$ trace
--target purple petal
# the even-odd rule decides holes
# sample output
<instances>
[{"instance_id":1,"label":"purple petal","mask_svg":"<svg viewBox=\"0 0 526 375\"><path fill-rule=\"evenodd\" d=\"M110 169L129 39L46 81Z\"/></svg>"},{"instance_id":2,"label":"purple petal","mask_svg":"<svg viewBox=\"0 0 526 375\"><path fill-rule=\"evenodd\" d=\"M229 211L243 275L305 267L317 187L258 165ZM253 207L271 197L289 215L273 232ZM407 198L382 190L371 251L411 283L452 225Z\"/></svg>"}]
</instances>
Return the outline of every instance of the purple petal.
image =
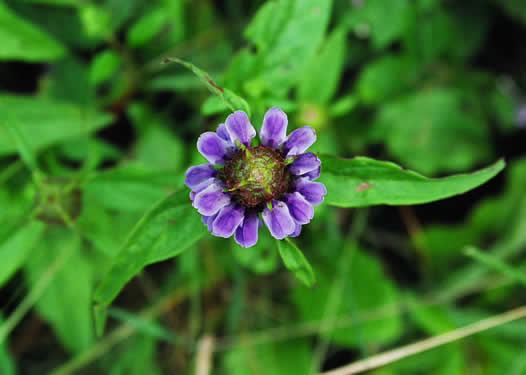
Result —
<instances>
[{"instance_id":1,"label":"purple petal","mask_svg":"<svg viewBox=\"0 0 526 375\"><path fill-rule=\"evenodd\" d=\"M260 135L261 141L263 145L268 147L275 148L279 147L286 139L286 134L288 122L287 116L281 109L275 108L271 108L265 114L262 127L260 131Z\"/></svg>"},{"instance_id":2,"label":"purple petal","mask_svg":"<svg viewBox=\"0 0 526 375\"><path fill-rule=\"evenodd\" d=\"M296 228L295 222L291 215L287 206L284 202L274 200L272 203L274 209L270 210L266 207L263 212L262 215L263 220L268 228L273 237L277 239L282 239L288 236L294 232Z\"/></svg>"},{"instance_id":3,"label":"purple petal","mask_svg":"<svg viewBox=\"0 0 526 375\"><path fill-rule=\"evenodd\" d=\"M216 184L222 186L224 185L220 180L214 177L211 177L200 184L193 189L194 190L190 192L190 200L194 202L196 195L210 186L214 184Z\"/></svg>"},{"instance_id":4,"label":"purple petal","mask_svg":"<svg viewBox=\"0 0 526 375\"><path fill-rule=\"evenodd\" d=\"M230 203L230 195L223 192L224 187L220 185L214 183L203 190L196 195L192 205L197 209L200 214L207 216L211 216L215 214L222 208Z\"/></svg>"},{"instance_id":5,"label":"purple petal","mask_svg":"<svg viewBox=\"0 0 526 375\"><path fill-rule=\"evenodd\" d=\"M237 204L234 203L227 206L223 207L217 216L214 220L212 224L212 234L216 236L227 238L231 236L236 230L243 220L245 208Z\"/></svg>"},{"instance_id":6,"label":"purple petal","mask_svg":"<svg viewBox=\"0 0 526 375\"><path fill-rule=\"evenodd\" d=\"M314 208L300 193L296 192L294 193L285 195L284 199L289 209L290 213L296 222L300 224L305 224L309 223L314 216Z\"/></svg>"},{"instance_id":7,"label":"purple petal","mask_svg":"<svg viewBox=\"0 0 526 375\"><path fill-rule=\"evenodd\" d=\"M218 127L216 131L219 137L227 142L227 150L226 152L227 156L231 156L237 149L237 145L231 141L230 136L227 129L225 124L223 123L218 126Z\"/></svg>"},{"instance_id":8,"label":"purple petal","mask_svg":"<svg viewBox=\"0 0 526 375\"><path fill-rule=\"evenodd\" d=\"M327 192L326 188L323 183L309 181L307 178L300 178L296 183L295 190L303 196L308 202L314 206L316 206L322 203Z\"/></svg>"},{"instance_id":9,"label":"purple petal","mask_svg":"<svg viewBox=\"0 0 526 375\"><path fill-rule=\"evenodd\" d=\"M223 165L228 157L229 148L229 144L215 133L213 132L204 132L199 138L197 142L197 147L199 151L211 164L216 165Z\"/></svg>"},{"instance_id":10,"label":"purple petal","mask_svg":"<svg viewBox=\"0 0 526 375\"><path fill-rule=\"evenodd\" d=\"M212 164L205 164L191 167L186 171L186 175L185 182L186 186L195 191L197 190L206 182L211 178L213 178L217 175L217 171L213 168Z\"/></svg>"},{"instance_id":11,"label":"purple petal","mask_svg":"<svg viewBox=\"0 0 526 375\"><path fill-rule=\"evenodd\" d=\"M228 142L230 142L230 137L227 130L226 125L223 123L221 123L216 130L217 135L224 140Z\"/></svg>"},{"instance_id":12,"label":"purple petal","mask_svg":"<svg viewBox=\"0 0 526 375\"><path fill-rule=\"evenodd\" d=\"M302 224L296 223L296 227L293 233L288 236L292 237L298 237L300 235L302 228Z\"/></svg>"},{"instance_id":13,"label":"purple petal","mask_svg":"<svg viewBox=\"0 0 526 375\"><path fill-rule=\"evenodd\" d=\"M287 157L298 155L304 153L316 140L316 134L314 129L308 126L305 126L300 128L293 131L288 137L284 144L283 151L286 153Z\"/></svg>"},{"instance_id":14,"label":"purple petal","mask_svg":"<svg viewBox=\"0 0 526 375\"><path fill-rule=\"evenodd\" d=\"M227 117L226 122L226 129L230 137L231 142L235 145L237 145L237 140L246 146L249 146L252 140L255 136L256 132L249 119L246 113L242 111L237 111Z\"/></svg>"},{"instance_id":15,"label":"purple petal","mask_svg":"<svg viewBox=\"0 0 526 375\"><path fill-rule=\"evenodd\" d=\"M247 248L253 246L257 243L258 239L258 230L260 223L260 221L256 212L253 211L245 214L245 217L242 223L237 229L235 233L235 241L243 247Z\"/></svg>"},{"instance_id":16,"label":"purple petal","mask_svg":"<svg viewBox=\"0 0 526 375\"><path fill-rule=\"evenodd\" d=\"M290 166L289 171L293 174L298 175L302 175L309 172L316 170L321 164L320 160L315 154L311 153L306 153L298 156Z\"/></svg>"},{"instance_id":17,"label":"purple petal","mask_svg":"<svg viewBox=\"0 0 526 375\"><path fill-rule=\"evenodd\" d=\"M207 226L209 231L211 232L212 230L212 224L215 219L216 218L218 214L216 213L215 215L209 216L202 216L203 223Z\"/></svg>"},{"instance_id":18,"label":"purple petal","mask_svg":"<svg viewBox=\"0 0 526 375\"><path fill-rule=\"evenodd\" d=\"M209 178L204 182L197 187L192 191L191 191L189 196L191 201L194 201L197 194L201 192L203 190L214 184L217 184L223 186L222 182L216 178Z\"/></svg>"},{"instance_id":19,"label":"purple petal","mask_svg":"<svg viewBox=\"0 0 526 375\"><path fill-rule=\"evenodd\" d=\"M302 177L308 178L310 180L315 180L320 177L321 171L321 166L320 166L316 169L306 173L301 176Z\"/></svg>"}]
</instances>

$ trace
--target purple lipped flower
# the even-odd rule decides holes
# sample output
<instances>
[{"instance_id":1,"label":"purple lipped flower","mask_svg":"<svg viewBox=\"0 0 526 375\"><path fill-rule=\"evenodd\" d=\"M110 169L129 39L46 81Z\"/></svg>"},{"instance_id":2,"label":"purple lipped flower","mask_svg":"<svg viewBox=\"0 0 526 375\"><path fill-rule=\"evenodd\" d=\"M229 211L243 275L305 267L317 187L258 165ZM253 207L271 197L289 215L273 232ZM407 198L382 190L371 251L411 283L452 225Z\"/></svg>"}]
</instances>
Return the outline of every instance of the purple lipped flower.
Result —
<instances>
[{"instance_id":1,"label":"purple lipped flower","mask_svg":"<svg viewBox=\"0 0 526 375\"><path fill-rule=\"evenodd\" d=\"M187 170L185 183L191 190L190 197L193 205L203 217L203 222L214 236L229 238L233 235L236 242L243 247L251 247L257 243L259 227L264 223L273 237L280 239L299 236L303 225L309 223L314 215L313 207L322 203L327 192L325 186L319 182L314 182L321 174L321 160L314 154L306 151L316 140L315 130L310 127L304 126L287 135L288 116L280 109L272 108L266 112L259 135L262 143L258 146L251 146L256 132L245 112L237 111L227 117L225 123L220 124L216 132L205 132L198 138L197 147L200 153L209 161L205 164L191 167Z\"/></svg>"}]
</instances>

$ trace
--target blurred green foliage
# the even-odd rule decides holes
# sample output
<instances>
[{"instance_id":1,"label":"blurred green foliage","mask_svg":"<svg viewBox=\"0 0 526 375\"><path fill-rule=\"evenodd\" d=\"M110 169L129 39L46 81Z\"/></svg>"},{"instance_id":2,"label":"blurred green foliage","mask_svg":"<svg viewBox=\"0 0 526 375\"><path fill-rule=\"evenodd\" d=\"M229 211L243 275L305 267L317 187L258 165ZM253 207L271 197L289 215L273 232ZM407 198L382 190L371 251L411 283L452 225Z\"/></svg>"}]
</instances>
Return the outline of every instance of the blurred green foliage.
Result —
<instances>
[{"instance_id":1,"label":"blurred green foliage","mask_svg":"<svg viewBox=\"0 0 526 375\"><path fill-rule=\"evenodd\" d=\"M211 374L311 374L463 326L525 303L523 277L526 267L526 164L525 133L516 122L517 111L525 104L526 52L520 42L526 37L526 3L521 0L277 0L244 2L237 0L0 0L0 374L193 374L203 361L212 367ZM257 129L268 107L280 107L289 114L289 130L306 124L316 128L318 140L313 148L323 160L322 180L329 189L325 204L316 208L315 218L298 239L278 243L262 228L257 246L244 250L231 241L210 236L190 203L183 183L186 167L205 162L194 146L200 133L215 129L233 109L246 110ZM522 320L375 370L375 375L422 374L526 375L526 322ZM215 336L212 361L199 343L204 334Z\"/></svg>"}]
</instances>

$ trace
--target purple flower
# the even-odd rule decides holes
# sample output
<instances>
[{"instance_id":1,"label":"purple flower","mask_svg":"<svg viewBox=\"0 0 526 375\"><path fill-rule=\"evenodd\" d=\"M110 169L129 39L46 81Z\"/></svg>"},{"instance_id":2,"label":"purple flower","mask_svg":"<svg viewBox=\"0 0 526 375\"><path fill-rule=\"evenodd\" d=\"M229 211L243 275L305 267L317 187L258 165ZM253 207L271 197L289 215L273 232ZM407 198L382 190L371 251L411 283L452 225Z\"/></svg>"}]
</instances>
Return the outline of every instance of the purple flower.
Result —
<instances>
[{"instance_id":1,"label":"purple flower","mask_svg":"<svg viewBox=\"0 0 526 375\"><path fill-rule=\"evenodd\" d=\"M203 217L203 221L213 235L227 238L233 235L237 243L245 248L257 244L259 227L264 223L274 238L296 237L300 234L302 225L309 223L314 215L313 207L322 203L328 191L322 183L314 182L320 175L322 161L314 154L306 151L316 140L315 130L305 125L286 136L288 121L287 116L281 109L271 108L266 112L259 135L262 143L258 146L251 146L256 132L245 112L237 111L227 117L225 123L220 124L216 132L205 132L197 140L197 149L210 163L191 167L187 170L185 183L191 190L190 197L193 205Z\"/></svg>"}]
</instances>

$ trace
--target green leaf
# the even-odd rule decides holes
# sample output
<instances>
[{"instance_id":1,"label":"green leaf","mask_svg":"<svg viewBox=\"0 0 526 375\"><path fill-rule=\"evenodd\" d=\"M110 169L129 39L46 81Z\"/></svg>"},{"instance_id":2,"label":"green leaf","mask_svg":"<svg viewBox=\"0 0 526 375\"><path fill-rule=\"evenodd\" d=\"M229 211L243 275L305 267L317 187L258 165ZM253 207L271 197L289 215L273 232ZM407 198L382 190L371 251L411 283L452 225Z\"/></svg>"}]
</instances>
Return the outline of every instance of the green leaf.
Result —
<instances>
[{"instance_id":1,"label":"green leaf","mask_svg":"<svg viewBox=\"0 0 526 375\"><path fill-rule=\"evenodd\" d=\"M56 6L70 6L75 7L83 5L81 0L19 0L20 2L24 3L42 4Z\"/></svg>"},{"instance_id":2,"label":"green leaf","mask_svg":"<svg viewBox=\"0 0 526 375\"><path fill-rule=\"evenodd\" d=\"M273 239L268 231L260 231L258 241L254 246L250 248L250 251L246 251L246 249L232 242L232 249L233 255L239 263L248 268L252 271L258 274L267 274L275 271L279 265L279 257L274 238Z\"/></svg>"},{"instance_id":3,"label":"green leaf","mask_svg":"<svg viewBox=\"0 0 526 375\"><path fill-rule=\"evenodd\" d=\"M83 6L79 11L80 20L81 20L83 28L87 35L93 38L108 38L111 31L112 21L112 15L109 9L98 5L90 3Z\"/></svg>"},{"instance_id":4,"label":"green leaf","mask_svg":"<svg viewBox=\"0 0 526 375\"><path fill-rule=\"evenodd\" d=\"M358 102L358 98L356 96L348 95L339 99L332 104L329 109L329 114L333 117L338 117L346 115L350 112L357 106Z\"/></svg>"},{"instance_id":5,"label":"green leaf","mask_svg":"<svg viewBox=\"0 0 526 375\"><path fill-rule=\"evenodd\" d=\"M134 47L139 47L145 44L154 38L158 34L159 34L171 15L163 8L159 7L144 15L132 26L127 35L128 44Z\"/></svg>"},{"instance_id":6,"label":"green leaf","mask_svg":"<svg viewBox=\"0 0 526 375\"><path fill-rule=\"evenodd\" d=\"M95 48L96 41L88 35L84 26L81 21L80 15L83 9L88 6L85 2L81 6L76 8L61 6L62 7L24 4L17 1L16 5L11 1L16 12L27 21L45 31L55 39L61 43L76 49L84 49ZM70 56L67 58L75 58Z\"/></svg>"},{"instance_id":7,"label":"green leaf","mask_svg":"<svg viewBox=\"0 0 526 375\"><path fill-rule=\"evenodd\" d=\"M21 18L13 12L2 2L0 2L0 46L0 60L46 61L51 61L56 60L62 57L66 54L66 50L61 44L32 24Z\"/></svg>"},{"instance_id":8,"label":"green leaf","mask_svg":"<svg viewBox=\"0 0 526 375\"><path fill-rule=\"evenodd\" d=\"M189 69L199 78L212 93L220 98L231 111L241 110L245 111L250 118L251 114L250 107L246 101L228 89L218 86L213 80L208 73L202 70L190 63L177 58L166 58L164 63L174 62L180 64Z\"/></svg>"},{"instance_id":9,"label":"green leaf","mask_svg":"<svg viewBox=\"0 0 526 375\"><path fill-rule=\"evenodd\" d=\"M164 117L148 106L139 103L135 103L129 107L128 111L136 127L141 133L134 151L136 159L152 169L158 170L162 169L169 170L169 174L182 169L186 162L184 156L186 151L184 142L177 136L171 127L171 120Z\"/></svg>"},{"instance_id":10,"label":"green leaf","mask_svg":"<svg viewBox=\"0 0 526 375\"><path fill-rule=\"evenodd\" d=\"M43 223L36 221L32 221L27 224L11 235L5 242L0 244L0 259L2 259L0 266L0 286L11 277L23 264L31 253L34 246L40 238L43 232L45 227Z\"/></svg>"},{"instance_id":11,"label":"green leaf","mask_svg":"<svg viewBox=\"0 0 526 375\"><path fill-rule=\"evenodd\" d=\"M451 330L455 329L455 323L448 315L446 310L442 307L426 304L415 296L410 295L407 300L408 304L408 310L410 318L429 335L438 335Z\"/></svg>"},{"instance_id":12,"label":"green leaf","mask_svg":"<svg viewBox=\"0 0 526 375\"><path fill-rule=\"evenodd\" d=\"M205 116L208 116L221 113L228 111L228 107L226 105L219 97L215 96L209 96L203 103L201 107L201 114Z\"/></svg>"},{"instance_id":13,"label":"green leaf","mask_svg":"<svg viewBox=\"0 0 526 375\"><path fill-rule=\"evenodd\" d=\"M84 202L81 214L77 219L76 224L77 227L91 243L96 251L100 252L100 254L104 254L104 258L114 258L117 254L128 235L142 215L143 211L137 211L131 212L123 210L113 209L109 209L99 202L94 200L90 197L85 195L83 202ZM107 264L108 268L112 264Z\"/></svg>"},{"instance_id":14,"label":"green leaf","mask_svg":"<svg viewBox=\"0 0 526 375\"><path fill-rule=\"evenodd\" d=\"M265 67L261 78L268 82L267 86L273 91L277 91L276 95L286 90L288 86L292 84L304 70L308 61L321 44L328 25L332 6L332 0L299 0L295 1L282 1L283 7L289 7L290 13L285 26L280 31L278 36L269 49L260 51ZM270 17L276 17L275 13Z\"/></svg>"},{"instance_id":15,"label":"green leaf","mask_svg":"<svg viewBox=\"0 0 526 375\"><path fill-rule=\"evenodd\" d=\"M312 58L306 68L302 79L298 87L298 96L301 101L320 104L327 104L333 97L338 87L343 69L345 56L346 34L343 30L337 29L328 37L320 53Z\"/></svg>"},{"instance_id":16,"label":"green leaf","mask_svg":"<svg viewBox=\"0 0 526 375\"><path fill-rule=\"evenodd\" d=\"M267 24L273 25L278 33L273 40L268 38L268 48L262 48L261 52L267 54L265 64L267 68L275 67L286 62L292 65L303 64L306 62L301 60L311 56L321 43L328 24L332 6L332 1L328 0L296 0L294 1L286 0L275 3L278 12L283 11L285 15L277 15L277 13L268 12L265 22ZM281 23L285 20L285 24Z\"/></svg>"},{"instance_id":17,"label":"green leaf","mask_svg":"<svg viewBox=\"0 0 526 375\"><path fill-rule=\"evenodd\" d=\"M310 287L314 285L315 281L315 276L311 266L301 251L288 237L287 239L278 241L278 249L282 259L287 269L294 273L297 278L306 285Z\"/></svg>"},{"instance_id":18,"label":"green leaf","mask_svg":"<svg viewBox=\"0 0 526 375\"><path fill-rule=\"evenodd\" d=\"M21 191L22 189L15 189L19 191L8 191L11 189L0 189L0 243L6 242L13 234L17 232L29 222L29 217L34 209L34 202L27 199L25 194L29 192L33 194L36 188L33 184L28 189L24 189L26 191ZM11 166L17 165L13 163Z\"/></svg>"},{"instance_id":19,"label":"green leaf","mask_svg":"<svg viewBox=\"0 0 526 375\"><path fill-rule=\"evenodd\" d=\"M3 375L16 375L16 369L14 359L11 358L7 346L7 342L5 341L0 344L0 373ZM3 321L2 317L0 315L0 326L2 325Z\"/></svg>"},{"instance_id":20,"label":"green leaf","mask_svg":"<svg viewBox=\"0 0 526 375\"><path fill-rule=\"evenodd\" d=\"M368 0L360 7L349 7L349 10L344 19L347 26L352 28L359 34L365 33L364 29L371 38L376 48L383 48L402 36L411 24L412 18L412 3L408 0L392 0L388 1L380 0Z\"/></svg>"},{"instance_id":21,"label":"green leaf","mask_svg":"<svg viewBox=\"0 0 526 375\"><path fill-rule=\"evenodd\" d=\"M457 171L467 169L479 163L484 163L491 159L492 155L489 138L490 134L485 119L477 109L481 105L476 94L469 96L467 90L453 89L433 89L395 100L382 106L373 126L373 131L379 141L384 141L390 153L408 167L413 168L423 173L433 174L442 171ZM444 157L445 150L450 150L448 157Z\"/></svg>"},{"instance_id":22,"label":"green leaf","mask_svg":"<svg viewBox=\"0 0 526 375\"><path fill-rule=\"evenodd\" d=\"M278 97L283 97L304 71L306 65L319 47L325 34L330 18L332 6L332 0L284 0L267 2L259 10L245 32L245 36L255 44L258 48L255 60L259 62L257 66L257 72L253 72L251 78L253 82L246 82L246 75L242 75L243 83L252 84L260 87L259 92L268 91Z\"/></svg>"},{"instance_id":23,"label":"green leaf","mask_svg":"<svg viewBox=\"0 0 526 375\"><path fill-rule=\"evenodd\" d=\"M71 252L73 247L73 252L66 263L59 269L45 291L36 304L37 311L51 324L57 336L65 347L72 352L80 352L92 345L94 338L93 322L91 317L92 295L94 272L91 261L81 247L81 239L60 227L52 231L48 229L46 237L42 239L34 252L34 256L28 257L24 270L30 285L38 285L39 281L56 259L66 252Z\"/></svg>"},{"instance_id":24,"label":"green leaf","mask_svg":"<svg viewBox=\"0 0 526 375\"><path fill-rule=\"evenodd\" d=\"M268 1L260 7L250 23L247 27L244 33L245 37L254 43L259 50L264 51L271 48L275 42L283 28L285 27L288 20L289 14L294 2L278 1Z\"/></svg>"},{"instance_id":25,"label":"green leaf","mask_svg":"<svg viewBox=\"0 0 526 375\"><path fill-rule=\"evenodd\" d=\"M312 355L309 343L305 340L290 340L285 342L252 346L244 345L240 345L228 352L225 356L223 365L225 369L225 374L234 375L253 375L257 374L274 375L292 374L305 375L309 373Z\"/></svg>"},{"instance_id":26,"label":"green leaf","mask_svg":"<svg viewBox=\"0 0 526 375\"><path fill-rule=\"evenodd\" d=\"M351 159L343 159L325 155L321 157L323 170L320 180L325 184L328 191L326 202L333 205L343 207L361 207L381 204L394 205L407 205L427 203L461 194L473 189L483 184L500 172L505 166L505 162L500 160L488 167L469 174L460 174L442 178L428 178L412 171L405 170L393 163L376 160L364 157L358 157Z\"/></svg>"},{"instance_id":27,"label":"green leaf","mask_svg":"<svg viewBox=\"0 0 526 375\"><path fill-rule=\"evenodd\" d=\"M521 208L525 203L524 187L526 183L526 158L511 161L504 173L503 180L507 181L506 186L500 195L487 198L481 201L474 207L462 226L447 224L437 224L426 227L423 232L416 235L415 239L422 247L427 249L432 259L431 265L437 274L446 271L450 272L452 264L457 264L460 250L470 245L487 247L487 238L498 238L502 236L507 239L511 240L510 230L516 222L521 222L526 216L521 216ZM488 268L478 264L470 264L469 267L481 269ZM518 242L514 246L520 247L523 241L517 237ZM458 286L467 286L459 279ZM525 229L519 228L516 233L520 233ZM495 256L494 249L490 252ZM497 256L502 260L502 255Z\"/></svg>"},{"instance_id":28,"label":"green leaf","mask_svg":"<svg viewBox=\"0 0 526 375\"><path fill-rule=\"evenodd\" d=\"M471 245L464 250L464 254L483 264L488 267L497 271L509 277L509 278L526 286L526 274L515 268L509 265L497 257L489 253L484 253Z\"/></svg>"},{"instance_id":29,"label":"green leaf","mask_svg":"<svg viewBox=\"0 0 526 375\"><path fill-rule=\"evenodd\" d=\"M136 146L136 159L152 169L159 170L178 171L183 167L184 160L181 156L185 154L185 146L183 142L165 127L156 127L150 122L148 128Z\"/></svg>"},{"instance_id":30,"label":"green leaf","mask_svg":"<svg viewBox=\"0 0 526 375\"><path fill-rule=\"evenodd\" d=\"M29 169L36 175L39 173L38 165L36 157L32 149L30 148L28 140L18 124L10 119L4 120L3 124L4 126L4 130L8 136L10 136L13 144L16 148L20 157L24 162Z\"/></svg>"},{"instance_id":31,"label":"green leaf","mask_svg":"<svg viewBox=\"0 0 526 375\"><path fill-rule=\"evenodd\" d=\"M467 6L463 4L459 7L448 7L443 4L444 12L437 10L431 13L434 15L426 19L426 17L419 17L414 29L409 31L408 35L419 38L413 34L418 34L422 31L420 38L420 49L424 51L428 51L427 56L440 53L450 59L459 60L464 60L477 53L484 44L491 24L490 17L494 9L483 3L482 2L479 6L475 7ZM455 43L461 38L463 43Z\"/></svg>"},{"instance_id":32,"label":"green leaf","mask_svg":"<svg viewBox=\"0 0 526 375\"><path fill-rule=\"evenodd\" d=\"M507 183L506 187L502 195L490 198L483 201L476 207L472 210L471 219L472 225L475 229L478 236L483 237L483 233L488 233L493 236L497 237L510 229L510 223L522 221L526 216L522 216L519 207L526 207L526 196L524 193L524 186L526 186L526 158L524 158L512 161L506 171L505 179Z\"/></svg>"},{"instance_id":33,"label":"green leaf","mask_svg":"<svg viewBox=\"0 0 526 375\"><path fill-rule=\"evenodd\" d=\"M415 60L407 56L395 56L385 55L377 60L366 65L358 80L357 87L358 92L362 100L367 104L376 104L391 98L409 88L411 84L415 83L418 78L418 66Z\"/></svg>"},{"instance_id":34,"label":"green leaf","mask_svg":"<svg viewBox=\"0 0 526 375\"><path fill-rule=\"evenodd\" d=\"M432 351L421 353L415 356L410 356L392 364L391 366L395 371L396 374L410 374L423 373L437 375L460 375L465 373L465 366L462 349L459 343L453 343L446 346L438 348ZM410 295L407 299L408 307L408 316L414 324L428 335L438 335L457 328L457 326L446 310L442 307L426 304L424 300L419 299L415 296Z\"/></svg>"},{"instance_id":35,"label":"green leaf","mask_svg":"<svg viewBox=\"0 0 526 375\"><path fill-rule=\"evenodd\" d=\"M90 79L90 72L88 64L74 57L69 57L53 64L53 68L40 80L40 86L39 94L44 97L54 100L85 106L96 103L96 87L91 84Z\"/></svg>"},{"instance_id":36,"label":"green leaf","mask_svg":"<svg viewBox=\"0 0 526 375\"><path fill-rule=\"evenodd\" d=\"M182 184L180 175L175 171L166 170L156 171L137 164L131 164L124 167L112 169L94 176L84 186L84 190L85 196L88 201L97 201L107 208L117 210L121 212L131 212L144 211L163 198L170 192L177 188Z\"/></svg>"},{"instance_id":37,"label":"green leaf","mask_svg":"<svg viewBox=\"0 0 526 375\"><path fill-rule=\"evenodd\" d=\"M251 110L249 105L246 100L242 98L230 90L226 88L224 88L220 97L229 108L233 111L240 110L244 110L250 118L251 114Z\"/></svg>"},{"instance_id":38,"label":"green leaf","mask_svg":"<svg viewBox=\"0 0 526 375\"><path fill-rule=\"evenodd\" d=\"M90 84L97 85L108 80L116 73L119 68L121 64L121 59L119 55L113 51L107 50L94 57L91 67L90 74Z\"/></svg>"},{"instance_id":39,"label":"green leaf","mask_svg":"<svg viewBox=\"0 0 526 375\"><path fill-rule=\"evenodd\" d=\"M0 99L0 156L17 152L17 148L4 124L7 122L16 126L18 130L25 139L31 151L36 151L71 138L82 136L98 130L108 124L113 118L109 115L75 105L48 99L19 96L12 96L2 95Z\"/></svg>"},{"instance_id":40,"label":"green leaf","mask_svg":"<svg viewBox=\"0 0 526 375\"><path fill-rule=\"evenodd\" d=\"M409 51L419 60L420 64L427 64L440 57L457 60L466 58L475 53L484 41L488 26L488 13L486 5L482 4L477 7L449 7L444 6L428 11L420 9L415 16L415 21L406 34L405 42ZM455 43L461 38L463 43Z\"/></svg>"},{"instance_id":41,"label":"green leaf","mask_svg":"<svg viewBox=\"0 0 526 375\"><path fill-rule=\"evenodd\" d=\"M102 362L107 375L159 375L162 373L158 366L157 352L158 350L156 340L144 335L137 335L122 343L117 353L112 351Z\"/></svg>"},{"instance_id":42,"label":"green leaf","mask_svg":"<svg viewBox=\"0 0 526 375\"><path fill-rule=\"evenodd\" d=\"M170 331L157 322L140 316L118 308L110 308L108 311L108 315L132 326L145 335L158 340L162 340L167 342L174 343L177 341L177 337Z\"/></svg>"},{"instance_id":43,"label":"green leaf","mask_svg":"<svg viewBox=\"0 0 526 375\"><path fill-rule=\"evenodd\" d=\"M493 256L499 259L507 260L517 255L523 250L526 245L526 206L526 199L524 199L523 186L520 191L523 199L517 201L513 209L513 215L509 217L503 230L499 233L500 237L492 247L490 251ZM438 299L450 299L470 291L477 287L483 280L487 280L488 268L478 263L471 263L457 270L449 270L447 279L442 283L441 288L437 290L434 297ZM495 211L490 211L491 216L495 214Z\"/></svg>"},{"instance_id":44,"label":"green leaf","mask_svg":"<svg viewBox=\"0 0 526 375\"><path fill-rule=\"evenodd\" d=\"M366 348L372 346L387 344L398 338L402 331L402 323L399 313L399 294L395 285L382 270L382 266L378 259L359 248L354 248L351 256L345 258L331 259L327 265L317 265L317 281L314 289L297 288L293 289L293 298L300 312L301 318L308 322L325 320L334 323L332 330L323 332L323 336L332 340L341 345ZM348 269L339 279L339 269L341 264L338 260L349 262ZM340 302L334 310L330 312L327 308L329 303L334 302L336 296ZM383 313L371 314L379 311Z\"/></svg>"},{"instance_id":45,"label":"green leaf","mask_svg":"<svg viewBox=\"0 0 526 375\"><path fill-rule=\"evenodd\" d=\"M206 231L200 216L191 205L188 196L188 191L182 190L171 195L154 206L137 224L115 259L112 266L95 292L94 299L99 305L97 309L102 310L109 305L128 281L143 269L146 265L174 257L178 255L199 240Z\"/></svg>"},{"instance_id":46,"label":"green leaf","mask_svg":"<svg viewBox=\"0 0 526 375\"><path fill-rule=\"evenodd\" d=\"M517 340L522 341L526 334L526 322L524 319L513 321L493 328L481 334L481 337L497 337ZM456 327L472 324L484 319L486 319L492 314L488 311L485 311L478 307L471 307L467 306L462 308L453 308L454 304L449 310L449 315L454 322Z\"/></svg>"}]
</instances>

